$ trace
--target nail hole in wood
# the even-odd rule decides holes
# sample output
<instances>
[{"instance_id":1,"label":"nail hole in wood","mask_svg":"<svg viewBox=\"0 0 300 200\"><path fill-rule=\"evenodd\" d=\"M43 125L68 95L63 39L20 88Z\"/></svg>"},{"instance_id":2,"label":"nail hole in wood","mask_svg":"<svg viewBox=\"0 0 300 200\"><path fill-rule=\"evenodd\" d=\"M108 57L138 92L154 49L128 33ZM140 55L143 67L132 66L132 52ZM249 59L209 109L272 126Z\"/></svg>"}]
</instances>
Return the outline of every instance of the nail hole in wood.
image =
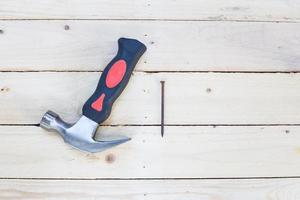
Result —
<instances>
[{"instance_id":1,"label":"nail hole in wood","mask_svg":"<svg viewBox=\"0 0 300 200\"><path fill-rule=\"evenodd\" d=\"M2 92L9 92L10 89L6 87L2 88L0 90Z\"/></svg>"},{"instance_id":2,"label":"nail hole in wood","mask_svg":"<svg viewBox=\"0 0 300 200\"><path fill-rule=\"evenodd\" d=\"M115 156L112 154L108 154L107 156L106 154L105 161L108 163L113 163L115 160Z\"/></svg>"},{"instance_id":3,"label":"nail hole in wood","mask_svg":"<svg viewBox=\"0 0 300 200\"><path fill-rule=\"evenodd\" d=\"M207 88L206 91L207 93L211 93L212 89L211 88Z\"/></svg>"},{"instance_id":4,"label":"nail hole in wood","mask_svg":"<svg viewBox=\"0 0 300 200\"><path fill-rule=\"evenodd\" d=\"M70 26L69 25L65 25L64 28L65 30L69 30L70 28Z\"/></svg>"}]
</instances>

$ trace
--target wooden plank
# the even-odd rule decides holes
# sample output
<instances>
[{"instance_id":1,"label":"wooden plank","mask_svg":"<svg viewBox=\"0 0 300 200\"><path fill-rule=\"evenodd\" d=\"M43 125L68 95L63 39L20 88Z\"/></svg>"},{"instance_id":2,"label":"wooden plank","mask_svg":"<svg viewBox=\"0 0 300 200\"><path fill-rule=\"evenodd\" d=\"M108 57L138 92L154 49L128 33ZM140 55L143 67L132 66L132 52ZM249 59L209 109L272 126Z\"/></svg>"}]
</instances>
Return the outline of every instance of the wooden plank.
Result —
<instances>
[{"instance_id":1,"label":"wooden plank","mask_svg":"<svg viewBox=\"0 0 300 200\"><path fill-rule=\"evenodd\" d=\"M57 70L61 71L68 70L87 71L94 70L102 70L115 54L117 49L117 38L122 37L130 37L139 39L147 45L148 50L139 63L136 70L141 71L299 71L299 64L300 52L299 48L300 39L299 35L300 27L297 23L247 23L217 22L157 21L77 21L12 21L0 21L0 29L4 30L0 37L0 63L1 71L9 70ZM69 25L69 30L64 29L65 24Z\"/></svg>"},{"instance_id":2,"label":"wooden plank","mask_svg":"<svg viewBox=\"0 0 300 200\"><path fill-rule=\"evenodd\" d=\"M299 199L300 193L300 179L271 179L267 180L125 180L120 181L106 180L80 181L60 180L0 180L0 199L44 199L71 199L75 200L80 199L97 199L101 200L130 199L154 199L167 200L171 199L175 200L190 199L188 200L204 199L209 200L214 199L223 199L240 200L241 196L245 200L268 200L272 199L281 200L295 200Z\"/></svg>"},{"instance_id":3,"label":"wooden plank","mask_svg":"<svg viewBox=\"0 0 300 200\"><path fill-rule=\"evenodd\" d=\"M58 134L47 132L38 127L0 126L1 141L0 152L0 177L5 178L198 178L243 177L273 177L300 176L300 130L300 126L249 127L245 126L221 127L185 127L179 126L173 127L165 126L165 136L161 139L160 132L160 127L121 127L102 127L96 138L120 135L126 135L132 138L131 141L101 153L91 154L81 152L64 143Z\"/></svg>"},{"instance_id":4,"label":"wooden plank","mask_svg":"<svg viewBox=\"0 0 300 200\"><path fill-rule=\"evenodd\" d=\"M71 122L77 121L82 112L82 107L85 102L92 94L96 87L101 74L97 72L63 73L48 72L46 73L1 73L1 93L0 104L1 115L1 124L38 124L43 114L49 109L54 111L61 115L64 120ZM106 124L126 124L130 123L141 124L145 123L150 124L156 122L160 115L159 82L143 73L138 73L137 75L133 75L126 89L118 100L114 105L113 114L106 122ZM146 83L143 79L148 80Z\"/></svg>"},{"instance_id":5,"label":"wooden plank","mask_svg":"<svg viewBox=\"0 0 300 200\"><path fill-rule=\"evenodd\" d=\"M171 124L246 124L299 124L300 114L300 74L283 74L265 73L261 74L241 73L150 73L136 72L132 78L127 88L115 104L111 116L104 124L160 124L160 80L165 80L165 124ZM92 93L98 81L100 73L96 72L72 73L67 72L19 73L0 73L0 124L38 124L43 114L49 109L57 112L66 120L70 122L76 121L81 114L81 109L84 103Z\"/></svg>"},{"instance_id":6,"label":"wooden plank","mask_svg":"<svg viewBox=\"0 0 300 200\"><path fill-rule=\"evenodd\" d=\"M145 0L129 2L121 2L117 0L106 1L104 0L88 0L58 1L43 1L29 0L25 1L13 0L2 0L0 4L1 9L0 14L2 19L63 19L157 19L188 20L272 20L288 21L291 20L299 20L300 16L299 12L300 6L298 0L281 1L277 0L267 1L252 0L251 2L244 0L221 1L215 0L186 0L177 1L167 0L163 1L155 0Z\"/></svg>"}]
</instances>

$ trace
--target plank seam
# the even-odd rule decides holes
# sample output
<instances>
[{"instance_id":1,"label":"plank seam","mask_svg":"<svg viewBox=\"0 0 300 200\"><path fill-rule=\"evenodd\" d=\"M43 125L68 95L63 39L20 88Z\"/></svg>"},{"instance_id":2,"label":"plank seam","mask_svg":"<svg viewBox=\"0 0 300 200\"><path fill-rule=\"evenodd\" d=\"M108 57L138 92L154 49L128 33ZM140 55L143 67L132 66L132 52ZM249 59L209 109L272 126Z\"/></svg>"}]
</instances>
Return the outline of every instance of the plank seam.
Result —
<instances>
[{"instance_id":1,"label":"plank seam","mask_svg":"<svg viewBox=\"0 0 300 200\"><path fill-rule=\"evenodd\" d=\"M164 127L180 127L178 126L187 127L210 127L208 126L215 127L253 127L268 126L272 127L281 126L300 126L300 124L286 124L282 123L284 124L164 124ZM109 124L107 125L103 124L98 126L102 127L144 127L142 126L149 127L161 127L161 124ZM0 124L0 128L2 126L26 126L31 127L33 126L38 127L41 125L37 124Z\"/></svg>"},{"instance_id":2,"label":"plank seam","mask_svg":"<svg viewBox=\"0 0 300 200\"><path fill-rule=\"evenodd\" d=\"M87 18L72 18L74 19L66 18L9 18L11 19L4 18L0 18L1 21L153 21L180 22L224 22L245 23L298 23L300 22L298 18L293 19L279 20L254 20L236 19L238 20L230 19L172 19L164 18L166 19L160 18L162 19L146 18L136 18L138 19L132 18L116 18L112 19L106 18L95 18L91 19Z\"/></svg>"},{"instance_id":3,"label":"plank seam","mask_svg":"<svg viewBox=\"0 0 300 200\"><path fill-rule=\"evenodd\" d=\"M119 181L135 181L154 180L175 180L179 181L184 180L253 180L272 179L299 179L300 177L300 176L279 176L269 177L265 177L261 176L263 177L218 177L204 178L198 177L200 178L191 178L187 177L183 178L137 178L47 178L43 177L39 178L18 178L4 177L0 177L0 180L45 180L62 181L66 180L79 181L84 181L88 180L93 181L91 180L102 181L108 180Z\"/></svg>"},{"instance_id":4,"label":"plank seam","mask_svg":"<svg viewBox=\"0 0 300 200\"><path fill-rule=\"evenodd\" d=\"M233 73L238 74L296 74L300 73L300 69L299 71L151 71L139 70L135 70L134 73L146 73L150 74L163 73L196 73L194 74L202 73L231 74ZM103 72L103 70L0 70L0 73L50 73L86 73L96 73Z\"/></svg>"}]
</instances>

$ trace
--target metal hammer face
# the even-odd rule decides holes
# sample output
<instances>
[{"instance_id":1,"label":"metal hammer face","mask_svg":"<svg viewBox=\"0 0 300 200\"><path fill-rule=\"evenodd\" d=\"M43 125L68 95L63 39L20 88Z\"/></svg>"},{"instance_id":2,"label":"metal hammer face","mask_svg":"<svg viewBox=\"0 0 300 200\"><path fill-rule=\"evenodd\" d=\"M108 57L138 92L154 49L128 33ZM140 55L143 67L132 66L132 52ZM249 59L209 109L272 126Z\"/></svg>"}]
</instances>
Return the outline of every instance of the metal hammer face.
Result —
<instances>
[{"instance_id":1,"label":"metal hammer face","mask_svg":"<svg viewBox=\"0 0 300 200\"><path fill-rule=\"evenodd\" d=\"M104 70L100 78L100 80L96 89L92 96L86 102L83 107L83 114L77 122L73 124L66 123L55 113L51 111L46 112L40 123L41 127L49 131L56 131L62 136L65 142L81 150L91 152L99 152L130 140L128 137L123 137L118 139L106 141L96 141L94 137L99 124L106 120L109 116L114 102L119 96L127 85L133 70L140 57L141 57L146 50L146 46L137 40L124 38L120 38L118 41L119 49L117 54Z\"/></svg>"}]
</instances>

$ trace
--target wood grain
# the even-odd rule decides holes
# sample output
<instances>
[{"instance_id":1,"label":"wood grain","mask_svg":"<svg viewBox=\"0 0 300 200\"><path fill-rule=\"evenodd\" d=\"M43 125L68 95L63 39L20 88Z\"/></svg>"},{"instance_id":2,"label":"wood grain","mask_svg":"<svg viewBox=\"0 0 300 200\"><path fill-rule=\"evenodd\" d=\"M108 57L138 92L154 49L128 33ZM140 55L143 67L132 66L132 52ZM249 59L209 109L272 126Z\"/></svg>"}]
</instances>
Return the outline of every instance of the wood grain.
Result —
<instances>
[{"instance_id":1,"label":"wood grain","mask_svg":"<svg viewBox=\"0 0 300 200\"><path fill-rule=\"evenodd\" d=\"M250 0L221 1L217 0L147 0L122 2L117 0L74 0L70 1L2 0L0 4L0 72L0 199L156 199L163 200L172 199L241 200L300 200L300 122L300 74L276 73L206 73L211 72L299 72L300 45L300 3L296 0L272 0L268 1ZM47 132L36 126L44 113L49 109L56 111L68 122L75 122L81 114L82 105L94 90L101 72L117 51L117 41L119 37L137 38L147 45L148 50L138 64L135 72L127 88L115 105L111 116L98 131L97 138L121 135L132 137L131 141L101 153L91 154L78 151L66 144L57 134ZM160 81L165 81L165 137L160 137Z\"/></svg>"},{"instance_id":2,"label":"wood grain","mask_svg":"<svg viewBox=\"0 0 300 200\"><path fill-rule=\"evenodd\" d=\"M260 22L252 23L219 22L175 21L116 21L80 20L46 21L42 20L32 21L0 21L0 29L4 30L0 37L0 71L7 71L15 70L20 71L32 70L37 71L53 70L64 71L96 71L103 70L107 63L115 56L117 48L117 38L122 37L130 37L139 39L147 45L148 50L142 58L136 68L137 71L299 71L300 52L299 48L300 40L300 26L296 23L264 23ZM65 25L69 25L69 30L65 30Z\"/></svg>"},{"instance_id":3,"label":"wood grain","mask_svg":"<svg viewBox=\"0 0 300 200\"><path fill-rule=\"evenodd\" d=\"M79 200L83 199L92 200L97 199L101 200L134 199L140 200L149 199L170 200L168 199L179 200L185 199L194 200L221 200L225 199L238 200L242 198L245 200L298 200L300 195L300 179L276 179L272 180L178 180L124 180L120 181L106 180L79 181L57 180L46 181L38 180L0 180L0 199L17 199L21 200L26 199L41 199L45 200L49 199L68 199Z\"/></svg>"},{"instance_id":4,"label":"wood grain","mask_svg":"<svg viewBox=\"0 0 300 200\"><path fill-rule=\"evenodd\" d=\"M91 154L81 152L64 143L58 134L45 131L38 127L0 126L1 141L0 152L0 177L5 178L199 178L254 177L271 177L300 176L300 130L298 126L250 127L245 126L205 127L185 127L179 126L173 127L165 126L165 137L161 138L160 127L127 127L101 127L96 139L120 135L125 135L131 137L131 141L101 153Z\"/></svg>"},{"instance_id":5,"label":"wood grain","mask_svg":"<svg viewBox=\"0 0 300 200\"><path fill-rule=\"evenodd\" d=\"M61 1L45 1L29 0L25 1L15 0L2 0L0 4L1 9L0 13L1 19L91 19L145 19L198 20L253 20L282 21L299 20L300 16L299 12L300 6L299 1L295 0L281 1L277 0L269 1L251 0L253 1L241 0L224 1L212 0L182 0L178 1L166 0L162 1L156 0L147 0L124 2L116 0L104 1L106 0L83 0Z\"/></svg>"},{"instance_id":6,"label":"wood grain","mask_svg":"<svg viewBox=\"0 0 300 200\"><path fill-rule=\"evenodd\" d=\"M265 73L261 74L227 73L149 73L137 72L133 76L127 88L116 102L110 117L104 124L132 124L145 125L160 124L160 81L165 80L165 124L171 124L196 125L209 124L299 124L300 114L300 74L283 74ZM70 73L66 72L20 73L0 73L0 124L38 124L43 114L49 109L58 113L65 121L74 122L79 118L83 104L93 92L99 79L100 73L96 72L78 72Z\"/></svg>"}]
</instances>

